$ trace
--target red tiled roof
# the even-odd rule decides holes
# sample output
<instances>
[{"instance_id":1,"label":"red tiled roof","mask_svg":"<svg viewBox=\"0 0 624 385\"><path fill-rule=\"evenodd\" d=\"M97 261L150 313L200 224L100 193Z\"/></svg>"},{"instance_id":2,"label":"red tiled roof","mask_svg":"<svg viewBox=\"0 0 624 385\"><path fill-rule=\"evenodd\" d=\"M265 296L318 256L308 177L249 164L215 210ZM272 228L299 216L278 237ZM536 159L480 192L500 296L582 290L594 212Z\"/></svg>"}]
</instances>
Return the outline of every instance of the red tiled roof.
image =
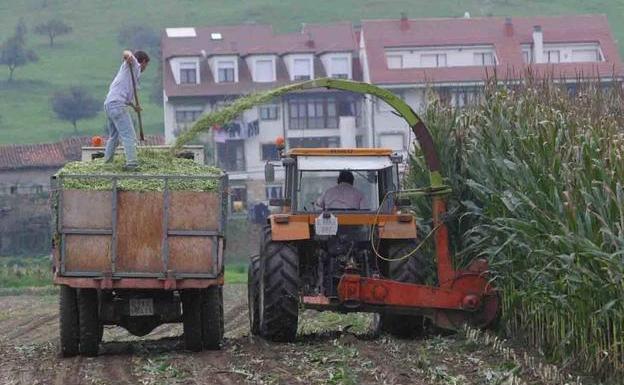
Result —
<instances>
[{"instance_id":1,"label":"red tiled roof","mask_svg":"<svg viewBox=\"0 0 624 385\"><path fill-rule=\"evenodd\" d=\"M496 71L499 78L519 78L530 68L523 62L520 45L532 43L533 27L538 25L542 27L544 43L583 42L598 42L605 58L605 62L593 63L535 64L529 66L536 76L545 76L574 78L578 76L607 78L624 75L622 63L605 15L581 15L560 17L525 17L512 19L513 34L505 34L505 18L499 17L456 19L447 18L437 19L420 19L403 21L403 28L400 20L370 20L362 22L362 33L364 37L372 82L378 84L410 84L428 82L475 82L482 81ZM484 67L470 66L462 67L393 69L388 69L385 56L385 49L392 47L448 46L457 45L482 45L494 45L498 61L498 66Z\"/></svg>"},{"instance_id":2,"label":"red tiled roof","mask_svg":"<svg viewBox=\"0 0 624 385\"><path fill-rule=\"evenodd\" d=\"M283 55L293 53L310 53L318 55L328 52L357 52L356 34L350 21L330 24L308 24L303 26L301 32L282 34L274 34L270 25L260 25L216 26L195 28L197 37L185 38L171 38L164 34L162 38L162 53L164 60L181 56L201 56L203 50L206 55L239 55L239 81L235 83L215 83L210 70L205 61L201 61L201 83L197 85L176 85L170 65L163 65L163 84L167 97L187 96L236 95L265 90L290 83L285 64L280 56L276 61L277 65L276 82L258 83L252 82L250 72L243 57L253 54L270 54ZM315 73L319 74L321 68L319 59L315 58ZM221 33L222 40L211 40L211 33ZM362 72L358 70L354 74Z\"/></svg>"},{"instance_id":3,"label":"red tiled roof","mask_svg":"<svg viewBox=\"0 0 624 385\"><path fill-rule=\"evenodd\" d=\"M34 144L10 145L0 146L0 170L12 170L30 168L47 168L62 167L67 161L81 160L81 147L90 145L91 141L91 137L71 137L55 143ZM160 145L164 144L164 137L159 135L151 135L146 137L146 144L151 145Z\"/></svg>"}]
</instances>

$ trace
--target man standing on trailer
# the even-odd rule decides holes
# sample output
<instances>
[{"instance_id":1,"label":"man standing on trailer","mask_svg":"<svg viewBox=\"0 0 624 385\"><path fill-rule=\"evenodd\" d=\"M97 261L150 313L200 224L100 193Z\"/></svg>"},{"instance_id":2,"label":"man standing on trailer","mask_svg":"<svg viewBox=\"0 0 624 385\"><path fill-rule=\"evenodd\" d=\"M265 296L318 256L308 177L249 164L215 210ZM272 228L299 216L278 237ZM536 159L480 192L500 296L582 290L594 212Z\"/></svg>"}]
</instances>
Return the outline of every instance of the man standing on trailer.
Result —
<instances>
[{"instance_id":1,"label":"man standing on trailer","mask_svg":"<svg viewBox=\"0 0 624 385\"><path fill-rule=\"evenodd\" d=\"M124 60L117 74L110 85L108 94L104 103L104 108L108 120L107 124L108 138L105 151L105 162L112 162L117 145L120 140L124 148L126 159L124 170L136 170L138 167L138 163L136 151L136 135L131 117L126 107L131 106L137 113L141 111L141 107L133 104L135 90L133 85L132 72L134 75L134 81L138 87L140 74L146 69L150 59L148 55L142 51L137 51L133 54L130 50L123 51Z\"/></svg>"}]
</instances>

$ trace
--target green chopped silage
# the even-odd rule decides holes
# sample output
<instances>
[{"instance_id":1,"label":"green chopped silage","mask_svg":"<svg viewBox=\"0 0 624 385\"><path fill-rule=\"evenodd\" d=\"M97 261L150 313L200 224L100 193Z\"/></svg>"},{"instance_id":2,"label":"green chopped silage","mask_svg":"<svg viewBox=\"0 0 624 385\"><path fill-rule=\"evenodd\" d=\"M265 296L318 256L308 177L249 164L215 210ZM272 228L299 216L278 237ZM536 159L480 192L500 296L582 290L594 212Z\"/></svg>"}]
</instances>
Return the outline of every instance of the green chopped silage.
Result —
<instances>
[{"instance_id":1,"label":"green chopped silage","mask_svg":"<svg viewBox=\"0 0 624 385\"><path fill-rule=\"evenodd\" d=\"M183 132L177 139L172 150L178 150L184 145L195 139L200 133L208 131L215 126L223 125L228 123L245 111L259 104L267 103L280 96L287 93L312 87L315 82L315 80L289 85L274 89L261 93L254 93L234 100L231 104L202 117L188 130Z\"/></svg>"},{"instance_id":2,"label":"green chopped silage","mask_svg":"<svg viewBox=\"0 0 624 385\"><path fill-rule=\"evenodd\" d=\"M134 171L124 171L125 158L117 155L112 163L105 163L102 158L87 162L69 162L57 173L64 189L99 190L112 190L112 179L105 176L117 176L117 189L125 191L164 191L164 178L137 178L137 176L169 176L169 186L170 190L187 191L215 191L219 185L218 178L221 174L221 170L213 167L200 165L189 159L176 158L167 151L156 151L145 149L141 149L138 154L139 168ZM190 176L194 178L176 179L174 176Z\"/></svg>"}]
</instances>

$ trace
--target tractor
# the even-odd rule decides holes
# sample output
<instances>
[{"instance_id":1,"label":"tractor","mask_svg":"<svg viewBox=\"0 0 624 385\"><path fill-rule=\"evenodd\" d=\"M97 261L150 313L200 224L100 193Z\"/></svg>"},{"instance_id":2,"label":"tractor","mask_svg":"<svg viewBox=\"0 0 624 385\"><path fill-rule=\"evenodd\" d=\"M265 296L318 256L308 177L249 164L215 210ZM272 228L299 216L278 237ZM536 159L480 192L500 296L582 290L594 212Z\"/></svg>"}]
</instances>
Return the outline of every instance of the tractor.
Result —
<instances>
[{"instance_id":1,"label":"tractor","mask_svg":"<svg viewBox=\"0 0 624 385\"><path fill-rule=\"evenodd\" d=\"M374 95L388 103L410 126L424 155L430 176L430 185L415 189L401 189L401 171L402 157L388 149L376 148L296 148L280 152L285 177L283 198L270 200L270 205L280 207L279 212L270 215L263 229L258 254L251 259L249 268L248 297L251 333L273 341L290 342L296 338L300 310L305 308L324 311L377 313L381 330L399 337L412 337L422 333L426 318L439 328L458 329L465 323L479 328L492 324L497 318L500 301L498 292L489 281L487 260L475 259L464 270L455 270L453 266L446 223L446 198L451 191L443 182L439 160L430 134L425 125L408 105L389 91L369 84L337 79L320 79L299 84L298 89L322 87ZM318 201L324 191L335 185L340 171L348 171L353 177L353 186L362 196L359 207L337 208L328 207ZM432 206L432 230L427 234L419 234L418 219L409 207L413 199L430 199ZM267 163L264 174L268 182L274 181L275 164ZM429 240L433 245L435 256L425 254L423 246Z\"/></svg>"}]
</instances>

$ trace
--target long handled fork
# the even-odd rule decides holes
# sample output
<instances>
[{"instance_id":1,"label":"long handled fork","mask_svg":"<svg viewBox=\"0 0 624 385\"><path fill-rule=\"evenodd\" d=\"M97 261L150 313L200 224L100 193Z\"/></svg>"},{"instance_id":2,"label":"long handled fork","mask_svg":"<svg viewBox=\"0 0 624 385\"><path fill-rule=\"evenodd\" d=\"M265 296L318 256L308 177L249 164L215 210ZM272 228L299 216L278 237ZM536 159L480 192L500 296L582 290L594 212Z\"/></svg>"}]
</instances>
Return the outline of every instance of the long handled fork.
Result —
<instances>
[{"instance_id":1,"label":"long handled fork","mask_svg":"<svg viewBox=\"0 0 624 385\"><path fill-rule=\"evenodd\" d=\"M139 130L140 137L140 141L144 142L144 134L143 130L142 119L138 95L136 87L136 81L134 75L133 65L132 63L128 63L129 65L131 77L134 96L135 102L135 106L137 107L136 111L138 116ZM136 58L133 59L136 60Z\"/></svg>"}]
</instances>

